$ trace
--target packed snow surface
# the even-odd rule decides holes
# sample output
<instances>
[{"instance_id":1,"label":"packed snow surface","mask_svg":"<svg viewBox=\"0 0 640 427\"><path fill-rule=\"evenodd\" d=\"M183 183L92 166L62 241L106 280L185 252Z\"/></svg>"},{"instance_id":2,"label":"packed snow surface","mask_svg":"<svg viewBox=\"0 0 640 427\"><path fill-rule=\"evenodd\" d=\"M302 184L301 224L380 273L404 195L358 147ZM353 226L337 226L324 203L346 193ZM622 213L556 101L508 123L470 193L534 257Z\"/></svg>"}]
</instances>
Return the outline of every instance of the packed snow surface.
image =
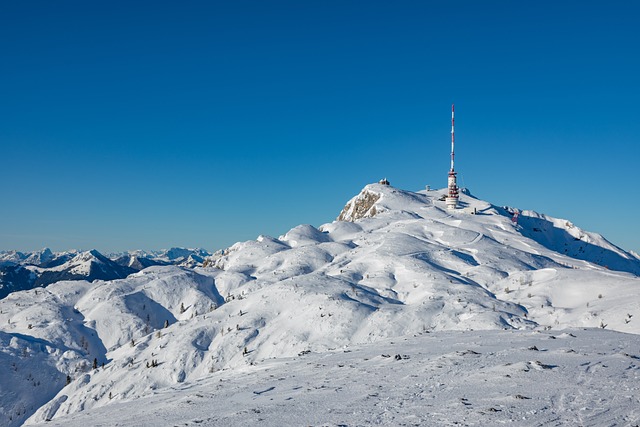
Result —
<instances>
[{"instance_id":1,"label":"packed snow surface","mask_svg":"<svg viewBox=\"0 0 640 427\"><path fill-rule=\"evenodd\" d=\"M262 421L265 425L462 424L490 425L510 421L524 425L576 421L584 425L627 424L638 421L636 390L640 348L640 260L595 234L584 231L567 221L523 210L514 222L515 209L497 207L463 192L459 211L447 211L440 191L410 192L374 183L348 202L337 221L320 226L300 225L279 238L264 236L234 245L206 259L203 267L153 266L119 280L59 282L45 288L13 293L0 302L0 355L7 379L0 382L0 415L10 426L51 421L46 425L172 425L176 424L241 425Z\"/></svg>"}]
</instances>

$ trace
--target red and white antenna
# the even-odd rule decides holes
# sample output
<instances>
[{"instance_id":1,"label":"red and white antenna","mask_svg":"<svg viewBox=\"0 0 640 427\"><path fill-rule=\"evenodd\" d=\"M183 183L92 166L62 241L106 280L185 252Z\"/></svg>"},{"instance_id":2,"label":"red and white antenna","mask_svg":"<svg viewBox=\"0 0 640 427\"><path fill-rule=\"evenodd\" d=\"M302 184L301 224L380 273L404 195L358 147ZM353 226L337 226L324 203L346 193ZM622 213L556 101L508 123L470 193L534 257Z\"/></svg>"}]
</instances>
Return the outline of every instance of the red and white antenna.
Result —
<instances>
[{"instance_id":1,"label":"red and white antenna","mask_svg":"<svg viewBox=\"0 0 640 427\"><path fill-rule=\"evenodd\" d=\"M454 104L452 104L451 129L451 166L450 170L448 174L448 195L445 200L448 209L456 209L457 207L459 196L459 191L456 180L456 173L454 169L454 160L455 156L454 151L455 144L454 121Z\"/></svg>"},{"instance_id":2,"label":"red and white antenna","mask_svg":"<svg viewBox=\"0 0 640 427\"><path fill-rule=\"evenodd\" d=\"M454 104L452 104L451 126L451 171L454 171L454 147L455 143L454 122Z\"/></svg>"}]
</instances>

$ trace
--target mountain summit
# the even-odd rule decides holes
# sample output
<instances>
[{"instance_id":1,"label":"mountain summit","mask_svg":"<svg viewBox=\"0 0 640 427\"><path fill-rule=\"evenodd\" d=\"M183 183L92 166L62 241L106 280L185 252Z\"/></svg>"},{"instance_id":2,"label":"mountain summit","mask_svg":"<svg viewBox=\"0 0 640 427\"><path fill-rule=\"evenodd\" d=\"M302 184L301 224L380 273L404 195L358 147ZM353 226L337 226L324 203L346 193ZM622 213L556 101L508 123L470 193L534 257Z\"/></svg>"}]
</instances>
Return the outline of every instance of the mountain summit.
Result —
<instances>
[{"instance_id":1,"label":"mountain summit","mask_svg":"<svg viewBox=\"0 0 640 427\"><path fill-rule=\"evenodd\" d=\"M446 195L445 190L435 191L410 192L397 189L388 185L372 184L366 186L360 193L349 201L338 217L338 221L349 221L354 222L360 219L369 218L387 212L389 217L402 221L402 216L410 215L417 219L436 221L447 229L458 228L463 235L465 230L472 230L488 235L493 235L496 228L505 231L511 231L515 235L513 243L516 248L531 253L536 252L527 249L527 241L531 240L551 251L596 264L609 269L624 271L640 276L640 260L635 254L625 251L609 242L599 234L585 231L577 227L567 220L554 218L534 211L495 206L475 198L466 190L461 191L460 198L461 210L447 210L444 199ZM439 243L458 245L462 242L452 242L440 241Z\"/></svg>"}]
</instances>

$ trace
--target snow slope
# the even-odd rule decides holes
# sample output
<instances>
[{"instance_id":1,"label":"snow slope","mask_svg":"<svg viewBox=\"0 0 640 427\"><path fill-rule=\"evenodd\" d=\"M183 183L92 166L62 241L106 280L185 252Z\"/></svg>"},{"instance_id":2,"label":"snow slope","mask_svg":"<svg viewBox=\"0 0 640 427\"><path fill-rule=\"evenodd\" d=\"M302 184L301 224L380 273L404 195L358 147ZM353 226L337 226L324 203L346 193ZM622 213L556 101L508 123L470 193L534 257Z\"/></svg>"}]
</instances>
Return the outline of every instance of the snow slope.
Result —
<instances>
[{"instance_id":1,"label":"snow slope","mask_svg":"<svg viewBox=\"0 0 640 427\"><path fill-rule=\"evenodd\" d=\"M446 211L441 191L411 192L373 183L348 202L338 220L318 228L301 224L279 238L261 236L254 241L240 242L207 259L203 268L153 266L118 281L60 282L41 290L14 293L0 301L0 329L5 335L0 349L8 363L26 363L20 349L32 342L41 343L37 367L28 372L37 382L51 373L44 368L53 365L59 378L72 380L41 391L28 376L18 375L12 383L0 382L0 416L12 419L11 426L59 418L84 412L100 414L116 403L123 408L140 407L136 400L148 396L150 408L164 403L179 415L185 391L218 381L236 384L227 392L209 390L212 409L250 401L242 397L236 402L234 387L251 387L248 371L262 378L260 367L268 363L281 376L288 370L281 358L312 357L335 357L336 363L351 363L335 353L340 349L362 349L369 359L380 357L378 344L407 339L407 351L419 359L419 366L437 366L435 360L455 353L455 341L496 345L482 354L513 351L511 339L517 339L518 346L530 348L544 330L559 337L565 329L588 340L577 344L584 348L606 336L608 341L600 350L616 360L615 351L637 356L637 336L640 332L640 260L593 233L587 233L564 221L526 212L520 213L518 225L512 221L513 209L497 207L462 193L460 211ZM554 385L559 400L548 402L534 384L540 377L522 376L522 390L540 397L536 402L517 402L527 412L552 408L549 419L569 417L571 410L562 400L582 368L573 359L561 361L567 366ZM547 369L535 363L541 355L532 360L496 359L496 376ZM630 401L619 398L613 411L601 419L595 412L584 413L588 424L600 420L621 420ZM584 401L597 404L595 392L608 390L618 370L589 382L594 391ZM452 368L429 379L458 384L456 393L461 393L460 371ZM421 338L445 336L437 348L418 357ZM387 375L391 387L407 387L408 370ZM355 390L368 390L372 377L361 383L361 374L343 377L342 382L355 382ZM635 370L634 357L626 356L630 391ZM510 411L491 406L494 420L505 420ZM362 418L362 422L398 423L399 418ZM432 422L453 417L451 403ZM338 418L304 418L304 424L325 423ZM249 419L244 412L227 420L238 425ZM502 382L487 398L503 393L511 393ZM384 356L371 370L392 368ZM301 392L292 395L310 405L323 394L302 399ZM122 409L122 419L137 419L131 409ZM595 363L595 353L587 352L581 363ZM291 410L302 416L308 412L303 404ZM513 372L498 363L520 363ZM476 377L478 388L491 376ZM329 380L334 370L318 371ZM598 328L582 333L574 328ZM26 394L34 397L25 408ZM424 412L416 420L429 421Z\"/></svg>"},{"instance_id":2,"label":"snow slope","mask_svg":"<svg viewBox=\"0 0 640 427\"><path fill-rule=\"evenodd\" d=\"M326 425L343 426L384 425L401 426L472 425L486 426L506 424L518 426L565 425L636 425L640 420L640 336L592 329L558 333L514 331L437 332L333 351L265 361L244 369L219 372L195 381L151 391L145 397L135 400L122 399L116 393L100 408L79 413L44 424L48 426L83 427L88 425L141 427L164 425L205 426L245 426Z\"/></svg>"}]
</instances>

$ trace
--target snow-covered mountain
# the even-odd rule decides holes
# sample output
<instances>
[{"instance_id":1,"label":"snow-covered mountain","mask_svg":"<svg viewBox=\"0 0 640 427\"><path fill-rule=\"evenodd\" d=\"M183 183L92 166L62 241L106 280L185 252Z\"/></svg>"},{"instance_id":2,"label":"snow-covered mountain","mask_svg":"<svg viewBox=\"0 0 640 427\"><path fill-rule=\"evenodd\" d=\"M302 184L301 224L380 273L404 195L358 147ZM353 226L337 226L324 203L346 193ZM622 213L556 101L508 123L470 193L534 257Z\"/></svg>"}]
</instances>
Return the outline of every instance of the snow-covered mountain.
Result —
<instances>
[{"instance_id":1,"label":"snow-covered mountain","mask_svg":"<svg viewBox=\"0 0 640 427\"><path fill-rule=\"evenodd\" d=\"M0 269L0 299L12 292L45 286L63 280L111 280L125 277L138 270L117 264L95 250L80 252L66 252L54 255L50 250L46 249L37 253L30 254L18 263L5 263Z\"/></svg>"},{"instance_id":2,"label":"snow-covered mountain","mask_svg":"<svg viewBox=\"0 0 640 427\"><path fill-rule=\"evenodd\" d=\"M55 259L60 257L55 255L49 248L44 248L44 249L30 253L24 260L24 264L37 265L35 266L45 267Z\"/></svg>"},{"instance_id":3,"label":"snow-covered mountain","mask_svg":"<svg viewBox=\"0 0 640 427\"><path fill-rule=\"evenodd\" d=\"M206 257L212 255L207 251L200 248L181 248L173 247L173 248L156 251L147 252L139 250L112 254L109 257L119 264L134 268L138 270L154 265L175 265L193 268L202 265Z\"/></svg>"},{"instance_id":4,"label":"snow-covered mountain","mask_svg":"<svg viewBox=\"0 0 640 427\"><path fill-rule=\"evenodd\" d=\"M43 287L62 280L111 280L123 278L130 274L155 265L179 265L193 268L202 265L204 258L210 254L202 249L173 248L155 252L133 251L125 253L112 254L107 257L96 250L86 251L76 251L54 252L46 248L39 251L28 253L9 251L0 253L0 299L5 297L12 292L31 289L35 287Z\"/></svg>"},{"instance_id":5,"label":"snow-covered mountain","mask_svg":"<svg viewBox=\"0 0 640 427\"><path fill-rule=\"evenodd\" d=\"M445 387L461 374L457 363L479 372L466 383L480 390L492 376L517 378L519 386L510 389L509 399L536 400L515 410L508 401L483 406L492 416L459 420L487 425L541 412L549 422L571 419L568 411L596 402L599 391L609 393L609 415L588 419L586 424L623 420L626 409L636 406L633 396L640 373L640 260L594 233L584 232L569 222L526 211L520 212L516 224L512 208L500 208L463 192L459 211L448 211L441 199L444 191L411 192L373 183L348 202L336 221L319 226L299 225L278 238L264 236L234 245L207 258L203 267L152 266L119 280L61 281L40 289L12 293L0 303L0 364L12 367L0 385L0 414L11 426L48 420L87 425L82 413L103 414L117 410L120 415L111 425L153 425L163 420L146 411L142 420L132 412L138 398L179 415L184 402L221 399L219 408L260 401L267 414L296 403L311 380L281 382L292 389L270 406L263 399L292 368L299 376L306 366L316 366L329 384L333 371L322 368L324 362L386 373L386 381L415 385L416 393L437 395L448 409L466 408L465 399L480 399L480 394ZM358 411L372 413L385 405L385 396L372 384L355 388L371 397L359 401ZM567 382L579 375L590 391L583 402L566 400ZM305 411L301 406L297 424L320 424L345 418ZM207 421L211 424L243 425L252 419L253 405L236 412L234 417ZM247 397L239 397L239 389L255 378L260 382ZM548 396L527 381L542 381L558 395ZM614 368L597 378L584 370L601 371L600 358ZM337 390L314 383L313 395L322 400L322 394ZM543 340L570 337L572 344L547 346ZM502 394L512 380L504 380L486 396ZM410 352L416 365L403 371L404 351ZM341 375L336 387L343 388L359 379ZM338 355L343 351L356 351L364 360ZM273 415L266 425L282 425L282 419ZM432 409L409 396L405 403ZM360 416L360 424L386 420ZM499 352L510 352L509 358L491 359ZM550 372L545 376L521 374L530 371ZM417 413L415 421L429 422L429 417ZM442 347L418 352L421 345ZM399 418L387 418L386 424L396 424ZM219 391L226 383L236 388ZM442 339L420 341L429 335ZM387 355L398 364L387 364ZM595 328L587 333L576 328ZM369 368L361 363L374 360Z\"/></svg>"}]
</instances>

